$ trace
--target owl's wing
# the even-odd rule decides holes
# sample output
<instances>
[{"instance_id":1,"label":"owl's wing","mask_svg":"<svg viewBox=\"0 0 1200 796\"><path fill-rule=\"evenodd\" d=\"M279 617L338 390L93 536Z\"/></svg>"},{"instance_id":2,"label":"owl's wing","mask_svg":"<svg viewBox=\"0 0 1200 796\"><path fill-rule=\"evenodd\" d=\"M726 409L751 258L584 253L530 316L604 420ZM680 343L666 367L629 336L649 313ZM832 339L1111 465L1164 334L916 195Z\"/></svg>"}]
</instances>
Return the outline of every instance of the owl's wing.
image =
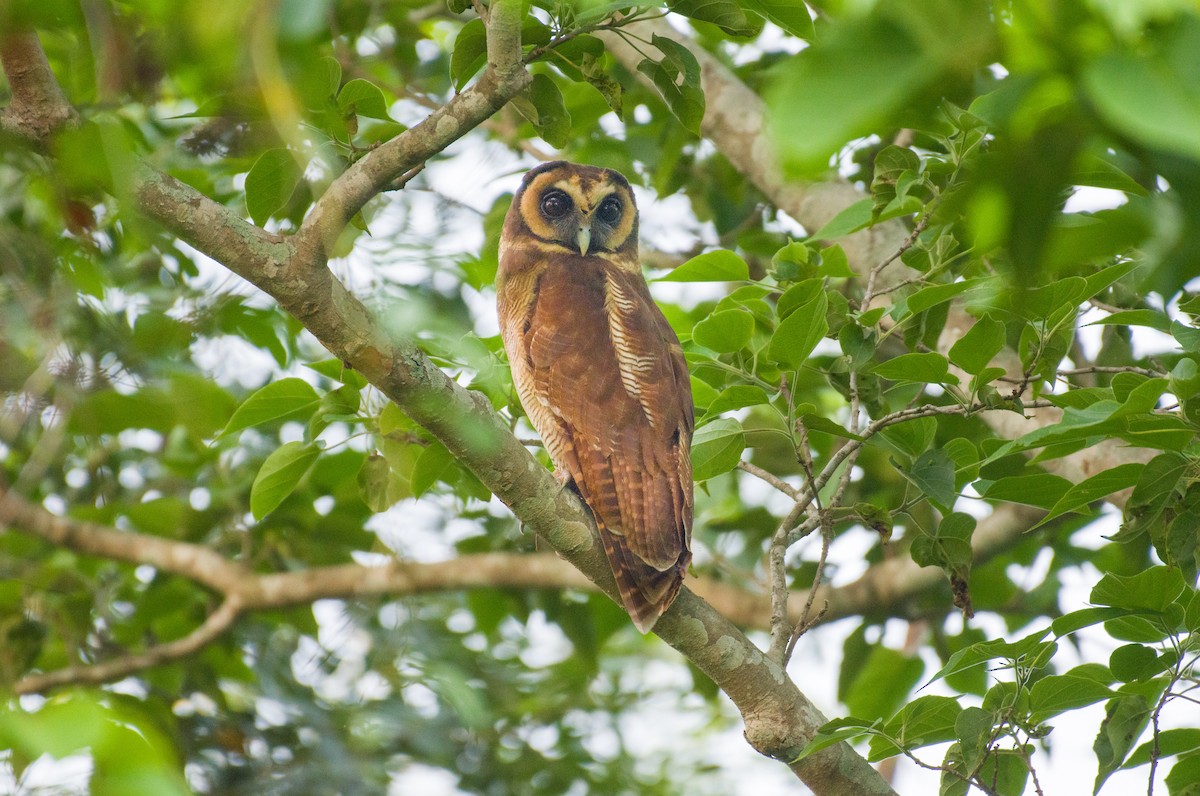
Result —
<instances>
[{"instance_id":1,"label":"owl's wing","mask_svg":"<svg viewBox=\"0 0 1200 796\"><path fill-rule=\"evenodd\" d=\"M567 472L594 515L626 607L640 629L647 631L676 596L689 562L693 504L689 449L693 423L693 410L686 366L678 340L652 299L641 275L609 269L561 266L545 272L534 289L525 321L505 324L514 373L523 402L557 466Z\"/></svg>"}]
</instances>

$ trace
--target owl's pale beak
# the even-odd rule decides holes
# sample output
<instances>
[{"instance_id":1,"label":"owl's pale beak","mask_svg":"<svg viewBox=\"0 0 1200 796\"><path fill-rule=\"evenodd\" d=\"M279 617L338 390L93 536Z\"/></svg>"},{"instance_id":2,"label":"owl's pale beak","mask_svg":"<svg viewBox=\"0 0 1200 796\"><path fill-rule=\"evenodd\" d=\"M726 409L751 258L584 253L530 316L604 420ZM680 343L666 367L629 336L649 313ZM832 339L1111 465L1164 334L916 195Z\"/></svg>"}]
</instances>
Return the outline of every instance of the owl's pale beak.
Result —
<instances>
[{"instance_id":1,"label":"owl's pale beak","mask_svg":"<svg viewBox=\"0 0 1200 796\"><path fill-rule=\"evenodd\" d=\"M590 224L581 225L577 233L577 241L581 255L586 255L590 246L591 234Z\"/></svg>"}]
</instances>

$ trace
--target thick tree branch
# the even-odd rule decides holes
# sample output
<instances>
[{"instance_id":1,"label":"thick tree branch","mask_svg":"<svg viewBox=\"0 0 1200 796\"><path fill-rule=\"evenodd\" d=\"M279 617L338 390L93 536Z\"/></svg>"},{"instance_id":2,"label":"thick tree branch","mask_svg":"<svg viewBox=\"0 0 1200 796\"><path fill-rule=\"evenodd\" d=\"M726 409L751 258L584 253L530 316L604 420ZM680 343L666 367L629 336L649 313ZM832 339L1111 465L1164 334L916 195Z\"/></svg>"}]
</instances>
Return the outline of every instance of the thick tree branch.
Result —
<instances>
[{"instance_id":1,"label":"thick tree branch","mask_svg":"<svg viewBox=\"0 0 1200 796\"><path fill-rule=\"evenodd\" d=\"M39 145L45 144L49 136L64 125L77 119L77 115L62 92L54 76L35 32L26 30L0 33L0 62L7 77L12 95L11 103L0 112L0 131L22 138Z\"/></svg>"}]
</instances>

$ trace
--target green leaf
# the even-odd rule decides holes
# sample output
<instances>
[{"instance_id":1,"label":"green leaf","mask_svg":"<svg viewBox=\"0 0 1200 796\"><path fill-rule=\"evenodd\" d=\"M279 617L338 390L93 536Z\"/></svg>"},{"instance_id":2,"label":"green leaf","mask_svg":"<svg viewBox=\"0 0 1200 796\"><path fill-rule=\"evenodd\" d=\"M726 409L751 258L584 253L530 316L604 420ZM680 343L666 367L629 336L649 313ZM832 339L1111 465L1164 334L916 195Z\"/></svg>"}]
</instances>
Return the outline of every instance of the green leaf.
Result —
<instances>
[{"instance_id":1,"label":"green leaf","mask_svg":"<svg viewBox=\"0 0 1200 796\"><path fill-rule=\"evenodd\" d=\"M1030 634L1015 642L1007 642L1001 639L978 642L951 655L944 667L931 678L930 682L976 667L992 660L1001 659L1009 661L1017 661L1027 666L1039 668L1047 663L1057 645L1052 642L1043 641L1052 628L1047 627ZM1040 666L1034 666L1040 662Z\"/></svg>"},{"instance_id":2,"label":"green leaf","mask_svg":"<svg viewBox=\"0 0 1200 796\"><path fill-rule=\"evenodd\" d=\"M914 459L927 450L933 442L936 435L937 425L936 419L931 417L918 417L888 426L881 430L881 436L886 443L910 459Z\"/></svg>"},{"instance_id":3,"label":"green leaf","mask_svg":"<svg viewBox=\"0 0 1200 796\"><path fill-rule=\"evenodd\" d=\"M1139 326L1151 328L1169 334L1171 330L1171 320L1162 312L1148 309L1144 310L1128 310L1115 312L1106 317L1085 325L1106 325Z\"/></svg>"},{"instance_id":4,"label":"green leaf","mask_svg":"<svg viewBox=\"0 0 1200 796\"><path fill-rule=\"evenodd\" d=\"M248 428L272 422L308 420L320 405L320 397L312 386L299 378L287 378L269 383L252 394L235 412L219 436L225 437Z\"/></svg>"},{"instance_id":5,"label":"green leaf","mask_svg":"<svg viewBox=\"0 0 1200 796\"><path fill-rule=\"evenodd\" d=\"M906 706L882 727L885 733L899 741L899 747L881 735L871 739L868 761L876 762L900 753L902 749L908 751L957 738L955 723L963 710L955 698L931 695L918 698Z\"/></svg>"},{"instance_id":6,"label":"green leaf","mask_svg":"<svg viewBox=\"0 0 1200 796\"><path fill-rule=\"evenodd\" d=\"M1052 629L1056 637L1063 637L1083 628L1106 622L1112 619L1127 615L1126 609L1106 607L1093 607L1071 612L1055 619L1052 624Z\"/></svg>"},{"instance_id":7,"label":"green leaf","mask_svg":"<svg viewBox=\"0 0 1200 796\"><path fill-rule=\"evenodd\" d=\"M1163 730L1158 735L1157 744L1158 750L1157 755L1160 760L1165 758L1189 753L1200 750L1200 728L1189 727ZM1122 767L1128 769L1149 763L1155 747L1155 741L1148 741L1137 748Z\"/></svg>"},{"instance_id":8,"label":"green leaf","mask_svg":"<svg viewBox=\"0 0 1200 796\"><path fill-rule=\"evenodd\" d=\"M1187 587L1178 569L1165 566L1157 566L1129 576L1106 573L1091 591L1090 600L1093 604L1135 610L1145 610L1163 612L1184 594Z\"/></svg>"},{"instance_id":9,"label":"green leaf","mask_svg":"<svg viewBox=\"0 0 1200 796\"><path fill-rule=\"evenodd\" d=\"M804 5L793 0L740 0L742 7L748 10L759 14L791 35L804 40L811 40L815 35L812 18Z\"/></svg>"},{"instance_id":10,"label":"green leaf","mask_svg":"<svg viewBox=\"0 0 1200 796\"><path fill-rule=\"evenodd\" d=\"M855 202L838 213L810 237L814 240L829 240L851 234L870 225L873 220L873 204L872 199L868 197Z\"/></svg>"},{"instance_id":11,"label":"green leaf","mask_svg":"<svg viewBox=\"0 0 1200 796\"><path fill-rule=\"evenodd\" d=\"M697 429L693 439L691 454L694 481L700 482L732 470L736 467L745 448L745 435L741 424L736 420L729 418L718 418Z\"/></svg>"},{"instance_id":12,"label":"green leaf","mask_svg":"<svg viewBox=\"0 0 1200 796\"><path fill-rule=\"evenodd\" d=\"M373 453L365 459L357 477L357 483L360 496L365 504L374 512L381 512L390 507L391 503L388 496L388 487L390 475L390 467L386 458L378 453Z\"/></svg>"},{"instance_id":13,"label":"green leaf","mask_svg":"<svg viewBox=\"0 0 1200 796\"><path fill-rule=\"evenodd\" d=\"M770 398L762 388L752 385L734 385L727 388L714 398L707 408L708 413L715 414L757 405L763 405L770 402Z\"/></svg>"},{"instance_id":14,"label":"green leaf","mask_svg":"<svg viewBox=\"0 0 1200 796\"><path fill-rule=\"evenodd\" d=\"M1200 791L1200 754L1193 753L1180 757L1173 766L1165 778L1169 796L1197 796Z\"/></svg>"},{"instance_id":15,"label":"green leaf","mask_svg":"<svg viewBox=\"0 0 1200 796\"><path fill-rule=\"evenodd\" d=\"M911 689L919 682L925 666L920 659L880 645L873 645L867 654L866 659L853 680L839 697L851 714L861 718L884 718L890 716L903 705Z\"/></svg>"},{"instance_id":16,"label":"green leaf","mask_svg":"<svg viewBox=\"0 0 1200 796\"><path fill-rule=\"evenodd\" d=\"M989 500L1001 500L1035 506L1048 510L1059 502L1073 486L1067 479L1048 473L1039 473L1034 475L1012 476L999 479L980 489L982 496Z\"/></svg>"},{"instance_id":17,"label":"green leaf","mask_svg":"<svg viewBox=\"0 0 1200 796\"><path fill-rule=\"evenodd\" d=\"M450 75L456 91L462 91L466 84L483 66L486 60L486 30L481 19L473 18L460 29L454 41L454 47L450 61Z\"/></svg>"},{"instance_id":18,"label":"green leaf","mask_svg":"<svg viewBox=\"0 0 1200 796\"><path fill-rule=\"evenodd\" d=\"M923 288L908 296L905 302L909 313L914 315L948 301L961 294L975 288L994 283L990 276L967 280L962 280L950 283L933 285Z\"/></svg>"},{"instance_id":19,"label":"green leaf","mask_svg":"<svg viewBox=\"0 0 1200 796\"><path fill-rule=\"evenodd\" d=\"M937 353L907 353L875 365L870 371L883 378L899 382L938 383L952 383L958 381L949 375L947 357Z\"/></svg>"},{"instance_id":20,"label":"green leaf","mask_svg":"<svg viewBox=\"0 0 1200 796\"><path fill-rule=\"evenodd\" d=\"M315 444L294 441L285 444L271 453L263 463L252 485L250 501L251 512L256 520L260 520L280 505L295 489L319 456L320 451Z\"/></svg>"},{"instance_id":21,"label":"green leaf","mask_svg":"<svg viewBox=\"0 0 1200 796\"><path fill-rule=\"evenodd\" d=\"M872 733L873 729L879 722L847 717L832 720L821 726L811 740L792 762L792 764L833 745Z\"/></svg>"},{"instance_id":22,"label":"green leaf","mask_svg":"<svg viewBox=\"0 0 1200 796\"><path fill-rule=\"evenodd\" d=\"M693 330L693 339L696 343L719 353L732 353L745 347L750 341L754 327L754 319L749 311L740 308L715 312L696 324Z\"/></svg>"},{"instance_id":23,"label":"green leaf","mask_svg":"<svg viewBox=\"0 0 1200 796\"><path fill-rule=\"evenodd\" d=\"M1167 59L1159 57L1139 57L1124 53L1109 53L1098 58L1083 71L1082 84L1102 117L1116 129L1143 145L1200 160L1200 97L1193 77L1180 73Z\"/></svg>"},{"instance_id":24,"label":"green leaf","mask_svg":"<svg viewBox=\"0 0 1200 796\"><path fill-rule=\"evenodd\" d=\"M947 508L953 505L956 495L954 487L954 464L942 449L935 449L922 452L914 462L912 468L902 472L918 489L921 493Z\"/></svg>"},{"instance_id":25,"label":"green leaf","mask_svg":"<svg viewBox=\"0 0 1200 796\"><path fill-rule=\"evenodd\" d=\"M513 105L534 127L540 137L552 146L562 148L569 142L571 127L571 117L566 108L562 94L552 78L542 73L534 74L530 84L524 95L514 98Z\"/></svg>"},{"instance_id":26,"label":"green leaf","mask_svg":"<svg viewBox=\"0 0 1200 796\"><path fill-rule=\"evenodd\" d=\"M675 268L667 275L661 277L656 281L675 282L708 282L745 281L749 279L749 268L745 261L735 253L724 249L718 249L698 255Z\"/></svg>"},{"instance_id":27,"label":"green leaf","mask_svg":"<svg viewBox=\"0 0 1200 796\"><path fill-rule=\"evenodd\" d=\"M1114 650L1110 655L1109 662L1109 668L1115 678L1122 682L1131 682L1159 673L1159 667L1154 666L1158 659L1156 652L1150 647L1140 644L1128 644Z\"/></svg>"},{"instance_id":28,"label":"green leaf","mask_svg":"<svg viewBox=\"0 0 1200 796\"><path fill-rule=\"evenodd\" d=\"M812 351L829 330L826 315L827 299L823 290L808 302L798 307L782 320L772 337L767 355L773 360L793 368L801 367Z\"/></svg>"},{"instance_id":29,"label":"green leaf","mask_svg":"<svg viewBox=\"0 0 1200 796\"><path fill-rule=\"evenodd\" d=\"M283 208L292 196L302 177L302 172L293 154L288 149L272 149L264 153L258 158L245 178L245 196L248 212L255 224L261 226L276 212Z\"/></svg>"},{"instance_id":30,"label":"green leaf","mask_svg":"<svg viewBox=\"0 0 1200 796\"><path fill-rule=\"evenodd\" d=\"M652 44L663 53L663 58L657 62L645 59L638 66L638 71L649 77L671 111L685 128L694 134L699 136L705 111L705 98L700 86L700 68L695 56L683 45L668 38L653 34Z\"/></svg>"},{"instance_id":31,"label":"green leaf","mask_svg":"<svg viewBox=\"0 0 1200 796\"><path fill-rule=\"evenodd\" d=\"M446 480L456 469L454 457L444 445L439 442L433 442L422 451L415 464L411 480L411 489L415 497L419 497L425 494L438 480Z\"/></svg>"},{"instance_id":32,"label":"green leaf","mask_svg":"<svg viewBox=\"0 0 1200 796\"><path fill-rule=\"evenodd\" d=\"M817 272L822 276L832 278L853 278L857 276L850 267L847 255L841 245L837 244L820 249L820 264Z\"/></svg>"},{"instance_id":33,"label":"green leaf","mask_svg":"<svg viewBox=\"0 0 1200 796\"><path fill-rule=\"evenodd\" d=\"M993 714L978 707L968 707L961 710L955 721L954 732L959 744L960 753L968 771L977 769L987 751L994 725Z\"/></svg>"},{"instance_id":34,"label":"green leaf","mask_svg":"<svg viewBox=\"0 0 1200 796\"><path fill-rule=\"evenodd\" d=\"M1148 723L1152 708L1152 701L1142 694L1128 694L1110 700L1106 705L1106 714L1093 745L1098 763L1098 771L1094 785L1094 793L1098 793L1111 774L1121 767L1134 744Z\"/></svg>"},{"instance_id":35,"label":"green leaf","mask_svg":"<svg viewBox=\"0 0 1200 796\"><path fill-rule=\"evenodd\" d=\"M1135 485L1138 481L1146 465L1139 462L1124 464L1099 473L1072 487L1060 498L1050 510L1031 530L1040 526L1065 513L1080 511L1093 502Z\"/></svg>"},{"instance_id":36,"label":"green leaf","mask_svg":"<svg viewBox=\"0 0 1200 796\"><path fill-rule=\"evenodd\" d=\"M383 120L390 120L387 108L387 102L381 89L374 84L364 79L357 78L345 83L338 95L338 107L344 116L354 115Z\"/></svg>"},{"instance_id":37,"label":"green leaf","mask_svg":"<svg viewBox=\"0 0 1200 796\"><path fill-rule=\"evenodd\" d=\"M756 28L736 1L732 0L666 0L667 8L671 11L693 19L713 24L732 36L744 37L756 34L762 28L761 21Z\"/></svg>"},{"instance_id":38,"label":"green leaf","mask_svg":"<svg viewBox=\"0 0 1200 796\"><path fill-rule=\"evenodd\" d=\"M953 344L948 353L950 361L969 373L980 374L1005 345L1005 329L1002 323L985 315L976 321L964 336Z\"/></svg>"},{"instance_id":39,"label":"green leaf","mask_svg":"<svg viewBox=\"0 0 1200 796\"><path fill-rule=\"evenodd\" d=\"M1109 699L1114 694L1108 687L1089 678L1075 676L1068 673L1063 675L1049 675L1035 682L1030 691L1030 723L1040 724L1059 714Z\"/></svg>"}]
</instances>

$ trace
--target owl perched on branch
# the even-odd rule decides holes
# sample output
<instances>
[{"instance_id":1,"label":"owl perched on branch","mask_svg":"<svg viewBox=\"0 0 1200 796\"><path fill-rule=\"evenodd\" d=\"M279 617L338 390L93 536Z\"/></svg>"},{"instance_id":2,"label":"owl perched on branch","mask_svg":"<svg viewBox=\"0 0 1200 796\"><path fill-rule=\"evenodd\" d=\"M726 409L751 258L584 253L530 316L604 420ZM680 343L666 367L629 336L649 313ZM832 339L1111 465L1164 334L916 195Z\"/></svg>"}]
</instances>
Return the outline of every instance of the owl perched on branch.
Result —
<instances>
[{"instance_id":1,"label":"owl perched on branch","mask_svg":"<svg viewBox=\"0 0 1200 796\"><path fill-rule=\"evenodd\" d=\"M573 485L593 514L624 605L639 630L647 633L677 596L690 560L693 499L690 452L694 413L687 368L678 339L651 296L638 259L638 213L628 180L616 171L558 161L544 164L527 173L504 222L497 285L500 326L521 403L543 440L564 484Z\"/></svg>"}]
</instances>

